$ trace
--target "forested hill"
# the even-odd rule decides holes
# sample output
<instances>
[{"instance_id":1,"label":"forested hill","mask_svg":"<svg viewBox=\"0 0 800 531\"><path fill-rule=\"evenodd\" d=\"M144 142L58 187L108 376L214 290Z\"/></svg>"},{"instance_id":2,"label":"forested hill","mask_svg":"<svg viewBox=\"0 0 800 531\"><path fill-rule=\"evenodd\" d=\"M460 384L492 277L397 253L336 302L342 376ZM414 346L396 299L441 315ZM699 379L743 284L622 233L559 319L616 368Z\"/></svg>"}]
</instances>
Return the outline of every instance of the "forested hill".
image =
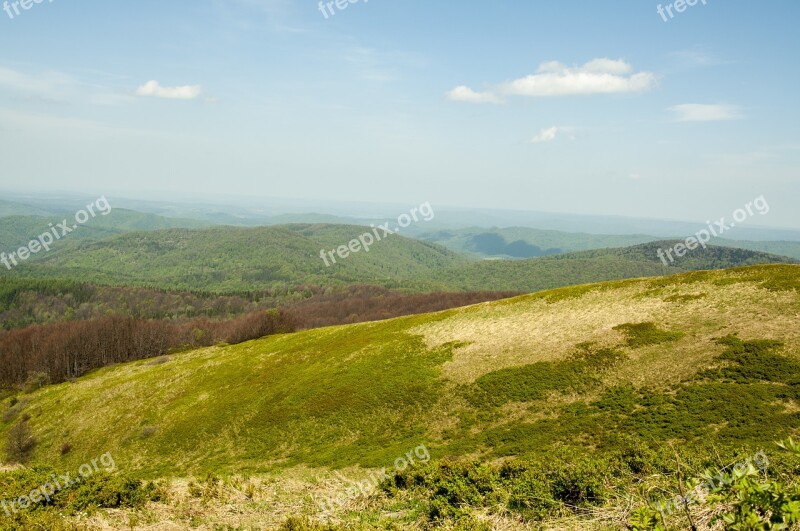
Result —
<instances>
[{"instance_id":1,"label":"forested hill","mask_svg":"<svg viewBox=\"0 0 800 531\"><path fill-rule=\"evenodd\" d=\"M491 290L534 291L581 283L769 263L793 263L790 258L734 248L713 246L695 249L667 266L658 258L657 250L671 248L677 241L653 242L624 248L596 250L515 261L474 261L440 246L394 234L375 241L367 252L362 248L343 258L332 252L373 230L359 225L294 225L250 228L218 227L203 229L175 229L147 232L132 232L92 242L70 240L60 249L39 255L23 266L2 273L38 278L77 278L94 283L231 293L301 285L340 286L362 283L421 291L446 290Z\"/></svg>"}]
</instances>

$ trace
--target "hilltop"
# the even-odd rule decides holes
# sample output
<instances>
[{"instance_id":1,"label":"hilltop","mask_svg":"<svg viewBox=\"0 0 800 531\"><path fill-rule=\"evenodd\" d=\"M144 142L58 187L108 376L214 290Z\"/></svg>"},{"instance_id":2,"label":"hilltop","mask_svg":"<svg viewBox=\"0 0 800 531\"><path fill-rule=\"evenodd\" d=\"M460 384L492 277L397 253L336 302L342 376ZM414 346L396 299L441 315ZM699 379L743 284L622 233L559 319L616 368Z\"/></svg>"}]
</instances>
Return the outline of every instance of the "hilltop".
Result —
<instances>
[{"instance_id":1,"label":"hilltop","mask_svg":"<svg viewBox=\"0 0 800 531\"><path fill-rule=\"evenodd\" d=\"M365 227L329 225L290 225L258 228L222 227L194 230L179 229L129 233L94 242L75 242L14 271L33 277L80 278L97 283L227 292L300 284L321 285L341 285L360 282L369 282L392 287L404 281L412 285L417 278L426 278L433 270L466 263L467 259L436 245L395 236L376 243L369 252L358 252L327 267L319 254L323 250L334 250L364 233ZM425 287L436 289L430 281Z\"/></svg>"}]
</instances>

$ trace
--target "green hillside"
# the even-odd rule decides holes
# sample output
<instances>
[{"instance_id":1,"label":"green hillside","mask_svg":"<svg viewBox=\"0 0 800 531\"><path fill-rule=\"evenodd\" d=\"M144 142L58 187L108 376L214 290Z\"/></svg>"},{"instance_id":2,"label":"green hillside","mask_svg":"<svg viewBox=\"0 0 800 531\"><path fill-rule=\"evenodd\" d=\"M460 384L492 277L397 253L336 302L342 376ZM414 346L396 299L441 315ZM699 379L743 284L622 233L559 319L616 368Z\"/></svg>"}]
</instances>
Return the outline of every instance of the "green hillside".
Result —
<instances>
[{"instance_id":1,"label":"green hillside","mask_svg":"<svg viewBox=\"0 0 800 531\"><path fill-rule=\"evenodd\" d=\"M636 234L628 235L608 235L535 229L528 227L489 228L474 227L462 229L447 229L419 233L418 238L440 244L454 251L480 258L484 257L527 258L588 250L627 247L651 242L661 239L653 236ZM713 243L718 246L732 247L789 257L800 260L800 241L751 241L716 238Z\"/></svg>"},{"instance_id":2,"label":"green hillside","mask_svg":"<svg viewBox=\"0 0 800 531\"><path fill-rule=\"evenodd\" d=\"M756 241L734 240L726 240L722 238L715 241L717 245L733 247L767 253L786 256L800 261L800 242L794 241Z\"/></svg>"},{"instance_id":3,"label":"green hillside","mask_svg":"<svg viewBox=\"0 0 800 531\"><path fill-rule=\"evenodd\" d=\"M177 229L161 231L128 233L97 242L71 243L60 251L41 256L36 263L17 268L14 273L38 277L78 278L98 283L162 287L166 289L194 289L212 291L239 291L297 284L325 285L370 282L391 287L401 284L435 289L436 283L427 280L433 271L466 263L466 259L439 246L394 235L376 243L368 252L360 251L327 267L320 256L320 250L334 250L364 233L364 227L331 225L291 225L282 227L259 227L255 228L217 227L200 230Z\"/></svg>"},{"instance_id":4,"label":"green hillside","mask_svg":"<svg viewBox=\"0 0 800 531\"><path fill-rule=\"evenodd\" d=\"M421 233L418 238L440 244L454 251L470 254L476 257L500 257L525 258L596 249L625 247L653 241L659 238L643 235L603 235L583 233L571 233L553 230L544 230L525 227L491 228L474 227L462 229L448 229Z\"/></svg>"},{"instance_id":5,"label":"green hillside","mask_svg":"<svg viewBox=\"0 0 800 531\"><path fill-rule=\"evenodd\" d=\"M765 266L568 288L455 310L376 323L337 327L275 337L236 346L207 349L177 356L162 366L143 362L101 370L74 383L50 387L31 395L27 410L38 412L32 421L42 440L35 459L72 463L102 450L115 450L123 461L154 474L196 472L202 470L265 470L302 464L345 466L356 463L375 467L405 447L421 440L435 441L441 452L487 452L493 455L531 451L543 440L527 440L531 433L507 431L520 423L515 410L502 430L498 418L485 418L479 413L487 407L502 418L504 406L513 402L529 403L523 424L533 422L541 406L556 412L546 396L566 390L557 374L559 363L577 367L602 349L614 349L616 358L593 370L590 397L599 398L601 390L622 384L655 391L695 380L726 348L716 340L726 336L781 342L776 353L800 354L800 333L794 316L800 307L800 266ZM643 321L676 335L631 345L625 331L614 328ZM756 434L732 426L715 431L717 440L746 441ZM688 423L674 435L692 439L708 432ZM72 441L76 454L63 458L56 454L61 442ZM762 443L777 435L783 422L763 428ZM142 426L158 426L158 432L145 440L138 436ZM565 435L553 424L545 438L551 443ZM487 446L487 437L503 433L506 439ZM95 423L96 418L117 418L113 424ZM542 369L540 378L526 374L532 368ZM595 354L575 357L584 348Z\"/></svg>"},{"instance_id":6,"label":"green hillside","mask_svg":"<svg viewBox=\"0 0 800 531\"><path fill-rule=\"evenodd\" d=\"M0 438L25 414L37 441L30 459L68 471L96 456L111 451L121 471L152 477L174 477L243 474L295 474L310 467L316 470L383 467L423 443L434 458L466 455L486 461L514 456L531 460L560 455L569 448L599 458L641 445L656 452L668 442L688 453L713 450L727 459L736 448L752 452L800 429L800 333L796 317L800 309L800 266L774 265L573 287L433 314L270 337L235 346L209 348L173 356L159 363L139 362L103 369L74 382L48 387L21 397L4 415Z\"/></svg>"},{"instance_id":7,"label":"green hillside","mask_svg":"<svg viewBox=\"0 0 800 531\"><path fill-rule=\"evenodd\" d=\"M69 241L59 250L44 254L9 273L36 278L79 278L87 282L219 292L236 292L302 285L330 286L363 283L415 290L447 290L466 291L487 290L534 291L581 283L660 275L685 271L723 268L764 263L788 263L788 258L751 251L719 247L696 250L666 268L655 254L659 246L669 247L675 242L654 242L623 249L604 249L514 261L473 261L435 244L393 235L374 243L368 252L360 251L327 266L320 256L321 250L331 251L364 234L365 227L344 225L299 225L248 228L224 227L192 230L182 229L128 233L96 241Z\"/></svg>"},{"instance_id":8,"label":"green hillside","mask_svg":"<svg viewBox=\"0 0 800 531\"><path fill-rule=\"evenodd\" d=\"M486 285L498 290L512 289L531 292L574 284L669 274L679 272L716 269L771 263L795 263L786 257L733 248L711 246L694 250L666 266L657 255L658 249L669 249L678 241L659 241L618 249L601 249L523 260L496 260L476 262L451 270L437 271L435 279L458 289L472 290Z\"/></svg>"}]
</instances>

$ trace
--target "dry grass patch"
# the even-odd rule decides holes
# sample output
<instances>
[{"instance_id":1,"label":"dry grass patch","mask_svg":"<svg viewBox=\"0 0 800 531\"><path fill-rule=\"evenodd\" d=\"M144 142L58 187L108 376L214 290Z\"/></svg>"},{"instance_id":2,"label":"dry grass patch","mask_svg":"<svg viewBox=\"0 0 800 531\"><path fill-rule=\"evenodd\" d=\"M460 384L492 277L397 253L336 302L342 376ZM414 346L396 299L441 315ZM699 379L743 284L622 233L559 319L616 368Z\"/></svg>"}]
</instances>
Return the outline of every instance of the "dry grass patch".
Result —
<instances>
[{"instance_id":1,"label":"dry grass patch","mask_svg":"<svg viewBox=\"0 0 800 531\"><path fill-rule=\"evenodd\" d=\"M800 348L800 301L795 291L769 291L753 283L732 283L720 286L710 281L700 281L655 289L647 279L610 290L587 291L581 296L550 302L538 296L530 296L497 303L490 303L455 314L445 320L418 326L411 331L421 334L430 348L451 341L461 341L469 344L455 351L454 359L443 366L443 377L458 383L470 383L485 374L506 368L566 359L578 343L593 342L599 347L623 347L624 335L615 326L631 323L654 322L660 329L685 333L683 338L668 345L655 345L637 349L622 348L631 358L614 371L610 381L659 386L672 384L692 375L722 350L712 343L717 338L736 332L743 337L774 338L783 341L792 349Z\"/></svg>"}]
</instances>

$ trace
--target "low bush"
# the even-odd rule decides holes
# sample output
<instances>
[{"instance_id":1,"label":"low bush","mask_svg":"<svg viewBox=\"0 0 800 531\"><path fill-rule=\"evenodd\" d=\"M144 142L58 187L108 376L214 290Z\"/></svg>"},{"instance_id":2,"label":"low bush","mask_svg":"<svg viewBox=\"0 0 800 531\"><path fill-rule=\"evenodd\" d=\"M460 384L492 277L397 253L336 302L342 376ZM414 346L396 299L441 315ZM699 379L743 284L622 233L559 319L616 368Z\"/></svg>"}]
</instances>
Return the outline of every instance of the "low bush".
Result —
<instances>
[{"instance_id":1,"label":"low bush","mask_svg":"<svg viewBox=\"0 0 800 531\"><path fill-rule=\"evenodd\" d=\"M37 466L32 468L0 473L0 498L4 503L3 509L0 513L0 529L72 529L64 521L63 516L71 516L81 512L90 512L99 509L141 508L148 502L162 500L166 494L162 485L152 482L146 482L127 476L100 471L90 476L84 477L70 485L58 484L63 488L59 490L52 487L60 476L54 468L45 466ZM50 486L45 490L54 492L46 497L38 496L31 498L30 494L44 486ZM28 497L23 504L18 503L22 497Z\"/></svg>"},{"instance_id":2,"label":"low bush","mask_svg":"<svg viewBox=\"0 0 800 531\"><path fill-rule=\"evenodd\" d=\"M626 336L626 341L628 347L635 348L660 344L680 339L685 334L675 331L667 331L659 329L651 322L646 322L642 323L629 323L616 326L612 329L620 331Z\"/></svg>"}]
</instances>

